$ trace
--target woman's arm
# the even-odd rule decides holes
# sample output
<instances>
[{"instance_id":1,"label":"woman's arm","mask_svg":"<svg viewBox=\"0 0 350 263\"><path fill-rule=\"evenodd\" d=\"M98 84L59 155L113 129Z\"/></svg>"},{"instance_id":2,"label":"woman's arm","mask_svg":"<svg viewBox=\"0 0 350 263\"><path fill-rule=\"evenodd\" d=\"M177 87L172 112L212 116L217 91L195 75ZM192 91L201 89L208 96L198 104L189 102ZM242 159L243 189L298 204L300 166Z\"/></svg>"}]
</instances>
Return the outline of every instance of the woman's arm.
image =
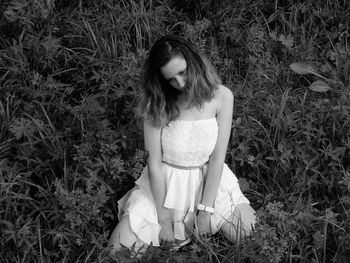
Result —
<instances>
[{"instance_id":1,"label":"woman's arm","mask_svg":"<svg viewBox=\"0 0 350 263\"><path fill-rule=\"evenodd\" d=\"M148 174L150 185L151 190L153 197L154 202L156 206L159 221L169 219L169 213L168 209L164 208L163 205L165 198L165 184L163 176L162 160L161 145L161 128L157 128L153 127L149 121L145 120L144 123L144 139L146 151L148 152L148 159L147 163L148 169Z\"/></svg>"},{"instance_id":2,"label":"woman's arm","mask_svg":"<svg viewBox=\"0 0 350 263\"><path fill-rule=\"evenodd\" d=\"M208 169L202 197L201 204L211 207L213 207L221 177L226 154L227 147L231 131L233 108L234 100L232 92L227 88L223 86L219 86L219 102L218 104L219 106L217 114L218 130L218 138L214 150L209 159Z\"/></svg>"},{"instance_id":3,"label":"woman's arm","mask_svg":"<svg viewBox=\"0 0 350 263\"><path fill-rule=\"evenodd\" d=\"M163 175L162 153L161 150L161 128L157 128L153 127L149 121L145 120L144 123L144 137L145 147L148 152L148 159L147 164L148 170L148 174L150 186L153 198L156 208L158 216L158 221L161 227L159 238L161 245L170 246L174 245L174 235L173 230L172 223L170 219L170 210L163 206L165 198L166 191L166 187Z\"/></svg>"}]
</instances>

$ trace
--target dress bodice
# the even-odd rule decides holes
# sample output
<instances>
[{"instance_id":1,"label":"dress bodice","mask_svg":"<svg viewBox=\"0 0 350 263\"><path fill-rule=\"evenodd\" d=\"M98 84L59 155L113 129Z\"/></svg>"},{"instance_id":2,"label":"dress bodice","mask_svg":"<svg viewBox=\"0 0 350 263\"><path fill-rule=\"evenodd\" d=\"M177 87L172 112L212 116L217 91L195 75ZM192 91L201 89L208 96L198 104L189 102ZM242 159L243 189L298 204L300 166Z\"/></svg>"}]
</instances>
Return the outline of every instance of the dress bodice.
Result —
<instances>
[{"instance_id":1,"label":"dress bodice","mask_svg":"<svg viewBox=\"0 0 350 263\"><path fill-rule=\"evenodd\" d=\"M161 137L163 156L162 172L165 192L163 206L171 211L170 218L173 224L174 238L178 240L184 240L193 234L192 229L195 229L195 220L197 208L197 204L201 202L204 184L210 164L206 164L215 147L217 140L219 127L215 117L211 119L191 121L177 120L171 122L163 128ZM131 229L139 239L148 244L159 246L159 235L161 228L158 219L158 214L151 188L150 176L147 165L141 175L135 182L136 186L118 201L119 207L119 219L124 215L128 215ZM233 210L240 203L250 203L240 191L237 179L228 166L224 163L214 204L214 212L211 216L210 223L212 233L216 233L227 220L229 220ZM157 173L158 178L161 174Z\"/></svg>"},{"instance_id":2,"label":"dress bodice","mask_svg":"<svg viewBox=\"0 0 350 263\"><path fill-rule=\"evenodd\" d=\"M164 162L185 167L201 166L208 161L210 155L214 149L217 140L218 132L218 127L216 118L190 121L184 120L178 120L172 121L167 125L163 127L161 139L163 155L162 157Z\"/></svg>"}]
</instances>

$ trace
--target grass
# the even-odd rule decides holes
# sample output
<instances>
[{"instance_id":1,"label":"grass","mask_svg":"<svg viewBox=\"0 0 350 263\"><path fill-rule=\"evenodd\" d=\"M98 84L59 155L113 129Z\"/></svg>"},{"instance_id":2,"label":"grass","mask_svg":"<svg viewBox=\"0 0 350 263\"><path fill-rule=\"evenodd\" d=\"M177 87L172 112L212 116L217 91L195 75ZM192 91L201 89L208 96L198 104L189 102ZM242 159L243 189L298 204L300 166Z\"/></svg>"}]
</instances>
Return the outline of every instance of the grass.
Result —
<instances>
[{"instance_id":1,"label":"grass","mask_svg":"<svg viewBox=\"0 0 350 263\"><path fill-rule=\"evenodd\" d=\"M349 2L340 0L310 2L250 0L216 2L211 0L203 2L153 1L48 1L7 0L0 8L0 32L3 36L0 49L0 223L2 231L0 237L0 262L284 262L348 262L350 257L350 204L349 155L350 151L349 84L349 44L348 40ZM238 244L231 244L218 233L206 242L194 237L191 243L175 252L152 247L140 258L131 257L129 252L112 259L105 248L109 234L116 224L116 201L129 189L145 164L142 142L142 132L137 125L132 109L141 81L141 69L148 50L155 39L166 33L175 33L192 40L203 49L216 66L225 83L235 94L235 128L227 152L227 162L237 176L246 182L246 194L258 214L259 221L252 236ZM290 69L291 63L310 64L318 73L298 75ZM316 92L307 88L317 80L324 80L332 88L325 92Z\"/></svg>"}]
</instances>

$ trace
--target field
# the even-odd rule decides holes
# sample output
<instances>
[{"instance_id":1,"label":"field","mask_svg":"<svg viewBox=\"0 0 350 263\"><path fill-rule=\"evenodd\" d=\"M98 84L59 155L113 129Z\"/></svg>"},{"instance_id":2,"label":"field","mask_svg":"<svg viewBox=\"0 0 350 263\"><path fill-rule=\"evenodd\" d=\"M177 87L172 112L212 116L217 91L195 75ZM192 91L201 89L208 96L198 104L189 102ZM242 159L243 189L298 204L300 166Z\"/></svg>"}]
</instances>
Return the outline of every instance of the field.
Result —
<instances>
[{"instance_id":1,"label":"field","mask_svg":"<svg viewBox=\"0 0 350 263\"><path fill-rule=\"evenodd\" d=\"M289 0L221 0L149 0L0 0L0 262L33 262L37 263L96 262L232 262L350 263L350 0L293 1ZM226 162L239 178L240 186L257 212L258 222L253 235L239 244L231 244L218 234L206 241L194 237L191 244L175 252L152 247L144 254L136 257L131 253L121 253L112 258L106 249L109 236L117 222L117 200L130 189L145 165L142 126L134 113L135 101L141 87L142 67L149 48L158 37L169 33L180 35L196 44L215 65L224 84L231 89L235 97L234 117Z\"/></svg>"}]
</instances>

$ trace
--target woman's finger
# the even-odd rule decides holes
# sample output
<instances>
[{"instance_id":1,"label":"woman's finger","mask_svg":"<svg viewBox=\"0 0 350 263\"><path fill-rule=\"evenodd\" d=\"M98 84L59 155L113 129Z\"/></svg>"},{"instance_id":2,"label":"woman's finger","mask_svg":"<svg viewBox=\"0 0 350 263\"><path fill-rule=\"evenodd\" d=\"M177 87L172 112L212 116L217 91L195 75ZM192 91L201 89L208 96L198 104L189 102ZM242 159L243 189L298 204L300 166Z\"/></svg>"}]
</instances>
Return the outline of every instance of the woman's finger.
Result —
<instances>
[{"instance_id":1,"label":"woman's finger","mask_svg":"<svg viewBox=\"0 0 350 263\"><path fill-rule=\"evenodd\" d=\"M165 247L174 246L174 240L170 240L162 239L160 241L160 245Z\"/></svg>"},{"instance_id":2,"label":"woman's finger","mask_svg":"<svg viewBox=\"0 0 350 263\"><path fill-rule=\"evenodd\" d=\"M210 237L211 235L210 231L204 231L202 232L198 235L203 236Z\"/></svg>"},{"instance_id":3,"label":"woman's finger","mask_svg":"<svg viewBox=\"0 0 350 263\"><path fill-rule=\"evenodd\" d=\"M161 239L160 245L162 246L166 246L166 242L168 242L164 239Z\"/></svg>"},{"instance_id":4,"label":"woman's finger","mask_svg":"<svg viewBox=\"0 0 350 263\"><path fill-rule=\"evenodd\" d=\"M200 235L201 237L206 239L210 238L210 233L206 232L202 232Z\"/></svg>"},{"instance_id":5,"label":"woman's finger","mask_svg":"<svg viewBox=\"0 0 350 263\"><path fill-rule=\"evenodd\" d=\"M168 247L170 246L170 240L166 240L165 242L165 246Z\"/></svg>"}]
</instances>

